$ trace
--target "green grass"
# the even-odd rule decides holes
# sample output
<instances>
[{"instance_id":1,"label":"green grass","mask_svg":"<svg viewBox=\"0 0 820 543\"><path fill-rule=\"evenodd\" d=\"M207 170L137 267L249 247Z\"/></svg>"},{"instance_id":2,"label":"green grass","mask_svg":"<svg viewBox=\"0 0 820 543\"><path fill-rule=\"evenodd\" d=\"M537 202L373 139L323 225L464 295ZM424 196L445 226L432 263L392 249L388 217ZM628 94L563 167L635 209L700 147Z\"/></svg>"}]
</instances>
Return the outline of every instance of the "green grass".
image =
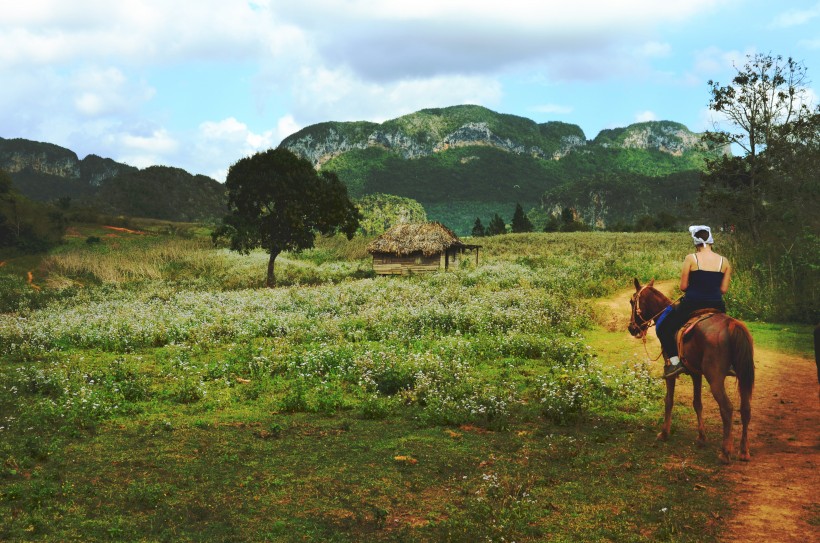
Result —
<instances>
[{"instance_id":1,"label":"green grass","mask_svg":"<svg viewBox=\"0 0 820 543\"><path fill-rule=\"evenodd\" d=\"M763 347L801 356L814 357L814 348L812 332L814 327L809 325L793 323L787 324L776 324L751 321L746 323L752 334L756 346Z\"/></svg>"},{"instance_id":2,"label":"green grass","mask_svg":"<svg viewBox=\"0 0 820 543\"><path fill-rule=\"evenodd\" d=\"M264 274L265 254L240 257L209 246L199 236L157 232L151 236L120 236L89 245L79 237L48 257L43 291L0 315L0 541L717 541L723 528L714 515L728 516L722 473L712 450L694 448L695 424L683 413L674 447L657 445L654 439L661 413L662 384L634 347L595 326L589 300L630 287L631 279L674 278L686 243L669 234L528 234L483 239L478 268L470 261L445 274L400 278L358 277L368 264L363 240L320 239L315 250L281 259L282 288L253 288ZM112 272L152 260L158 276L119 277ZM756 324L764 345L779 336ZM86 262L69 272L58 260ZM799 328L793 334L802 343L807 331ZM8 282L16 293L28 285Z\"/></svg>"}]
</instances>

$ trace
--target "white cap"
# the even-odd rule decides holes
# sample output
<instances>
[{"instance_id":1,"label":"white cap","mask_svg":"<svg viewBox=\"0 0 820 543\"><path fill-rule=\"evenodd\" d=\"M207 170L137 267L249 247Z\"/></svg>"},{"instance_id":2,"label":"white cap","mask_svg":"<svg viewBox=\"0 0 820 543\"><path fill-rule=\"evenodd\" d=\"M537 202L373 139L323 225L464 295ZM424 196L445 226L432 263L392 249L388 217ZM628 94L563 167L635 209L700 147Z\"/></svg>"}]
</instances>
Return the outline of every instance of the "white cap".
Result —
<instances>
[{"instance_id":1,"label":"white cap","mask_svg":"<svg viewBox=\"0 0 820 543\"><path fill-rule=\"evenodd\" d=\"M693 225L688 228L691 235L696 246L704 243L709 244L713 244L714 240L712 236L711 230L709 226L701 225ZM696 232L705 231L708 233L708 237L705 241L700 238L695 236Z\"/></svg>"}]
</instances>

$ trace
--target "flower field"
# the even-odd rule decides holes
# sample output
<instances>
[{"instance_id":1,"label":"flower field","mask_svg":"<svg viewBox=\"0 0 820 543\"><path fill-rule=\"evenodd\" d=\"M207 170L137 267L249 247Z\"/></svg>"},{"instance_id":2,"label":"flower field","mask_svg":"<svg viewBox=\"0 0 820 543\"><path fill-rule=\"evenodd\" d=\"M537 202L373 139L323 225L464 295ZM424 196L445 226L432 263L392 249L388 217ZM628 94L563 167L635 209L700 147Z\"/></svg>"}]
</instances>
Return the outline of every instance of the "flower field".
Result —
<instances>
[{"instance_id":1,"label":"flower field","mask_svg":"<svg viewBox=\"0 0 820 543\"><path fill-rule=\"evenodd\" d=\"M401 278L372 277L361 251L346 254L337 240L327 240L308 253L283 256L277 264L281 288L260 290L266 254L242 257L193 239L143 238L99 246L73 244L44 260L50 284L42 294L17 297L15 308L0 315L0 540L240 540L325 541L392 540L539 541L551 534L559 541L629 536L629 540L703 540L660 515L644 484L657 467L629 447L633 439L645 439L660 411L661 385L644 359L630 352L615 363L601 361L584 337L597 324L589 300L629 287L632 278L674 277L686 241L667 234L616 234L511 235L485 239L479 266L467 261L452 272ZM591 493L594 474L614 467L593 444L606 443L619 466L647 461L647 473L637 473L622 484L606 482L607 497ZM691 487L657 490L657 499L680 499ZM618 510L616 524L600 523L607 500ZM584 520L571 520L566 503L587 512ZM696 508L679 522L706 514Z\"/></svg>"}]
</instances>

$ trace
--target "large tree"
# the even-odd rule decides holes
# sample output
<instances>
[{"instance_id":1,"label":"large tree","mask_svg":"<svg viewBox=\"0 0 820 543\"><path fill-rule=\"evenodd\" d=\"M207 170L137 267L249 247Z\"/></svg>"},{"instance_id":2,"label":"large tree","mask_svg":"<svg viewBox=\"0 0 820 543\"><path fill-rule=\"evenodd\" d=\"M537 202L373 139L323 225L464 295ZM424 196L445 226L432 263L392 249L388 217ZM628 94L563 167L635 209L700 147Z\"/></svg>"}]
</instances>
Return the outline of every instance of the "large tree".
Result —
<instances>
[{"instance_id":1,"label":"large tree","mask_svg":"<svg viewBox=\"0 0 820 543\"><path fill-rule=\"evenodd\" d=\"M711 108L722 115L728 124L721 130L708 133L707 137L714 142L733 145L743 151L737 156L728 155L707 163L707 170L702 177L701 206L713 218L738 227L736 256L741 268L749 270L752 280L754 315L763 318L808 320L816 323L820 294L820 253L818 239L820 228L820 182L817 172L820 167L820 108L810 109L805 66L789 58L759 54L748 57L748 61L726 87L710 80Z\"/></svg>"},{"instance_id":2,"label":"large tree","mask_svg":"<svg viewBox=\"0 0 820 543\"><path fill-rule=\"evenodd\" d=\"M762 227L766 220L766 201L777 189L778 175L766 151L770 147L775 147L782 141L784 134L783 128L802 123L812 113L807 106L808 92L805 65L794 60L768 54L749 55L744 67L735 67L736 73L730 84L725 85L709 80L710 98L709 107L719 115L723 123L722 127L706 134L707 140L715 144L732 146L743 151L740 156L725 155L707 163L707 173L702 177L701 202L703 207L724 222L736 224L750 233L755 241L759 241Z\"/></svg>"},{"instance_id":3,"label":"large tree","mask_svg":"<svg viewBox=\"0 0 820 543\"><path fill-rule=\"evenodd\" d=\"M213 234L214 240L224 236L229 240L231 249L244 254L255 248L262 248L270 254L266 282L267 287L275 287L274 261L282 251L298 251L313 247L316 234L330 235L342 231L350 240L358 227L360 214L349 198L345 186L332 171L317 173L309 162L284 149L272 149L240 160L230 167L226 180L229 214L223 219L223 223Z\"/></svg>"}]
</instances>

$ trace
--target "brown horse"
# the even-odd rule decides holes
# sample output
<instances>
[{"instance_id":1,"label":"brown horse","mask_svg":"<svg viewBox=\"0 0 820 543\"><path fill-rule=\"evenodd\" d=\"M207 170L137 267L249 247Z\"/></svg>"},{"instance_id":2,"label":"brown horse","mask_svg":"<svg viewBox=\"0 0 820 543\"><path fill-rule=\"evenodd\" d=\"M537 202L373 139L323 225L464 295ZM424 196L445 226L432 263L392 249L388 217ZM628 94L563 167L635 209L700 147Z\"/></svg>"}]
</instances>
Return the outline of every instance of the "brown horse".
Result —
<instances>
[{"instance_id":1,"label":"brown horse","mask_svg":"<svg viewBox=\"0 0 820 543\"><path fill-rule=\"evenodd\" d=\"M703 445L706 441L705 429L702 416L701 388L703 376L708 381L713 396L719 405L723 428L723 441L720 457L723 462L729 463L733 451L732 428L733 407L725 389L724 380L733 368L738 380L742 429L739 460L749 461L748 426L751 416L751 399L755 376L753 356L753 343L750 333L743 323L722 313L697 323L683 344L680 355L693 379L693 405L698 421L698 444ZM671 300L653 287L654 280L643 286L635 279L635 291L630 302L632 306L631 321L628 328L631 334L644 340L648 329L665 309L672 304ZM665 417L662 430L658 435L659 441L669 438L676 377L666 379Z\"/></svg>"}]
</instances>

